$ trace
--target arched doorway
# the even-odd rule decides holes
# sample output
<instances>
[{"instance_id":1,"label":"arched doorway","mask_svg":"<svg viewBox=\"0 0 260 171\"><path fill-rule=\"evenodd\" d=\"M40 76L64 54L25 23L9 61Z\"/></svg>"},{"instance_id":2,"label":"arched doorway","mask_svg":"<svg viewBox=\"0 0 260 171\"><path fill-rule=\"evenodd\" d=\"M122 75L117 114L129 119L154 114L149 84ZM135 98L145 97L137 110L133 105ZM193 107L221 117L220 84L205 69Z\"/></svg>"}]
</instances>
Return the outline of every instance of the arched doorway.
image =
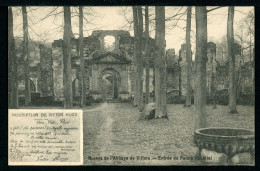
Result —
<instances>
[{"instance_id":1,"label":"arched doorway","mask_svg":"<svg viewBox=\"0 0 260 171\"><path fill-rule=\"evenodd\" d=\"M118 92L120 87L121 81L120 73L115 69L113 68L107 68L103 70L102 70L99 76L100 84L100 89L102 93L104 99L118 99Z\"/></svg>"},{"instance_id":2,"label":"arched doorway","mask_svg":"<svg viewBox=\"0 0 260 171\"><path fill-rule=\"evenodd\" d=\"M30 78L30 91L32 92L36 92L36 88L34 83Z\"/></svg>"},{"instance_id":3,"label":"arched doorway","mask_svg":"<svg viewBox=\"0 0 260 171\"><path fill-rule=\"evenodd\" d=\"M72 88L73 96L75 98L76 97L80 97L81 95L81 85L79 79L76 78L76 80L75 78L72 84Z\"/></svg>"}]
</instances>

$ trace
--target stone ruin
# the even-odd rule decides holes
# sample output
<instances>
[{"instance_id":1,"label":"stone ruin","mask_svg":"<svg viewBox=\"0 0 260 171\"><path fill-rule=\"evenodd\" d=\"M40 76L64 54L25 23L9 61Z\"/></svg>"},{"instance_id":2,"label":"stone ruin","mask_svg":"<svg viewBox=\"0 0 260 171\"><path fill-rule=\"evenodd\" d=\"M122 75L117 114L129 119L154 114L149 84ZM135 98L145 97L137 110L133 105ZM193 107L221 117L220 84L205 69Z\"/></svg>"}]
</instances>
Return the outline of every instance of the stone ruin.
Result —
<instances>
[{"instance_id":1,"label":"stone ruin","mask_svg":"<svg viewBox=\"0 0 260 171\"><path fill-rule=\"evenodd\" d=\"M118 30L97 30L92 32L92 36L84 37L83 41L85 64L85 83L87 91L94 97L101 99L117 99L128 98L134 92L134 70L133 55L134 39L128 31ZM63 52L62 54L63 39L53 41L51 48L41 44L35 47L30 53L30 66L31 88L32 96L35 94L40 97L47 97L55 101L64 101L63 70ZM182 44L178 55L175 54L175 49L169 49L166 51L167 69L167 95L182 97L184 100L186 95L187 73L186 48L186 44ZM222 66L216 61L216 44L209 41L206 68L207 94L209 95L215 90L227 89L228 65ZM74 99L81 96L81 89L79 69L80 63L78 39L71 38L71 70L73 94ZM155 40L151 38L149 40L150 51L149 56L143 56L144 65L143 90L145 92L145 72L146 63L149 62L150 81L149 85L150 93L154 92L154 74L153 63L155 44ZM21 50L18 50L17 56L20 60L18 69L19 77L19 95L22 96L24 92L23 73L23 69L22 61L19 57L21 56ZM243 71L241 76L245 78L243 83L241 89L246 89L248 76L253 73L248 73L246 66L241 66ZM195 68L192 60L191 88L193 93L194 88ZM113 37L113 42L108 46L106 46L106 40L107 36ZM237 45L237 55L239 55L239 45Z\"/></svg>"}]
</instances>

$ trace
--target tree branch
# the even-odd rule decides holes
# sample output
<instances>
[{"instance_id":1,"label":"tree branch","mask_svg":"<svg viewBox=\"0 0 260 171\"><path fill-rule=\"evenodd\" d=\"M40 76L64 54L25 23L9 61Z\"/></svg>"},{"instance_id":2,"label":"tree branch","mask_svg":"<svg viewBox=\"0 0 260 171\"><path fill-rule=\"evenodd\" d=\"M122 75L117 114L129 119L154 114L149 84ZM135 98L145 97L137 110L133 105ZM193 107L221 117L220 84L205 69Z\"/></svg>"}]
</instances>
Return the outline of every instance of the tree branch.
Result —
<instances>
[{"instance_id":1,"label":"tree branch","mask_svg":"<svg viewBox=\"0 0 260 171\"><path fill-rule=\"evenodd\" d=\"M208 13L212 11L226 6L218 6L220 7L216 7L209 10L207 10L207 14Z\"/></svg>"}]
</instances>

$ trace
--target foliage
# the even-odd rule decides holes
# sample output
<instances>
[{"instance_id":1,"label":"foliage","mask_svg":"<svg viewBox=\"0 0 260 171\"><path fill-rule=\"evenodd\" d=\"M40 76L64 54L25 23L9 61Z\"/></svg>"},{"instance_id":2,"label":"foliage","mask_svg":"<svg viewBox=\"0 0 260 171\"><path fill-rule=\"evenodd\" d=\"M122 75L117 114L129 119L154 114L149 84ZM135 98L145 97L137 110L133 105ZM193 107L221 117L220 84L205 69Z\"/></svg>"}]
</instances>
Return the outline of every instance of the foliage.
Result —
<instances>
[{"instance_id":1,"label":"foliage","mask_svg":"<svg viewBox=\"0 0 260 171\"><path fill-rule=\"evenodd\" d=\"M95 94L98 95L103 94L101 92L97 90L93 90L92 92L91 90L91 94Z\"/></svg>"},{"instance_id":2,"label":"foliage","mask_svg":"<svg viewBox=\"0 0 260 171\"><path fill-rule=\"evenodd\" d=\"M120 91L119 94L129 94L129 92L127 91Z\"/></svg>"}]
</instances>

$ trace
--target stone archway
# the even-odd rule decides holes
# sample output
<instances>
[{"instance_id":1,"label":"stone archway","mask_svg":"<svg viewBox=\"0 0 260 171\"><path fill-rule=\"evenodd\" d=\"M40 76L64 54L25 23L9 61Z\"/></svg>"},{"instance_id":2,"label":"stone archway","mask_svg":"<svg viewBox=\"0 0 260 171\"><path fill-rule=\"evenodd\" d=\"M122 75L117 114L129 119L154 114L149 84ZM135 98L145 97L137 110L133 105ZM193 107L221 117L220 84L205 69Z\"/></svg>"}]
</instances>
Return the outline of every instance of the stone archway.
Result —
<instances>
[{"instance_id":1,"label":"stone archway","mask_svg":"<svg viewBox=\"0 0 260 171\"><path fill-rule=\"evenodd\" d=\"M32 79L30 79L30 91L32 92L36 92L36 87Z\"/></svg>"},{"instance_id":2,"label":"stone archway","mask_svg":"<svg viewBox=\"0 0 260 171\"><path fill-rule=\"evenodd\" d=\"M102 93L104 101L106 99L118 99L119 90L121 85L121 78L120 74L116 69L112 68L106 68L101 71L99 75L99 88Z\"/></svg>"},{"instance_id":3,"label":"stone archway","mask_svg":"<svg viewBox=\"0 0 260 171\"><path fill-rule=\"evenodd\" d=\"M77 78L75 78L72 84L72 90L74 99L76 97L82 96L81 95L81 84L79 79Z\"/></svg>"}]
</instances>

